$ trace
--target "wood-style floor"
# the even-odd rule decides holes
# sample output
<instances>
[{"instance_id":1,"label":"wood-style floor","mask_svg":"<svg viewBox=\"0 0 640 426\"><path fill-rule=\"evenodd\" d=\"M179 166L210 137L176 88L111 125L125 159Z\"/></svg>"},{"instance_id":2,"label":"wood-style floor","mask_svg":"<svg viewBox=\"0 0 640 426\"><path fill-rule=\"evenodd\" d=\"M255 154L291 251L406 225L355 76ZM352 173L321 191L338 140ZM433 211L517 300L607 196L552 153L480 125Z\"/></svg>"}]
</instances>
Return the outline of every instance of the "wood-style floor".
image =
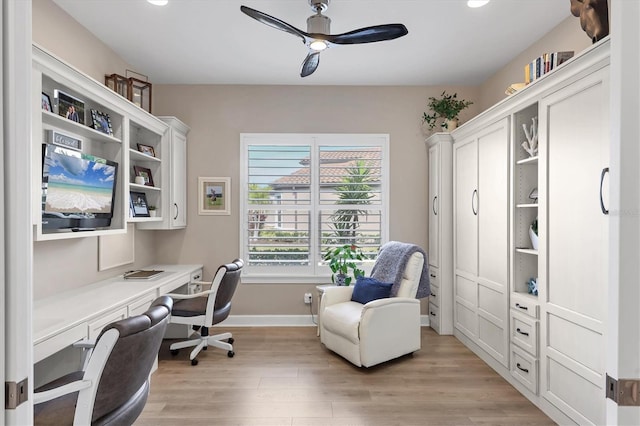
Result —
<instances>
[{"instance_id":1,"label":"wood-style floor","mask_svg":"<svg viewBox=\"0 0 640 426\"><path fill-rule=\"evenodd\" d=\"M188 358L189 350L184 349L174 358L168 352L169 341L165 340L160 353L158 370L152 375L151 390L147 405L135 425L252 425L256 426L287 425L291 426L348 425L386 426L397 425L553 425L551 420L455 338L451 336L439 336L429 328L422 327L422 349L416 353L368 369L358 368L326 349L320 342L313 327L277 328L273 327L229 328L234 336L235 358L228 358L226 351L213 348L200 353L198 366L191 366Z\"/></svg>"}]
</instances>

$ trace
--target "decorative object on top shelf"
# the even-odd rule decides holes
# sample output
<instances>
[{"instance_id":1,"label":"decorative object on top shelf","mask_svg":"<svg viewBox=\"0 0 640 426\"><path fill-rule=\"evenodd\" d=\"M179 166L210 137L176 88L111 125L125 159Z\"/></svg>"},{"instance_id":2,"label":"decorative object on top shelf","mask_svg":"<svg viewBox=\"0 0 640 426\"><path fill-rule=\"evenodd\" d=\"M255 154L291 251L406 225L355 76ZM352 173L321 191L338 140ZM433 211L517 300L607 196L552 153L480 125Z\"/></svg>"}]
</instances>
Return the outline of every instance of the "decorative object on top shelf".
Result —
<instances>
[{"instance_id":1,"label":"decorative object on top shelf","mask_svg":"<svg viewBox=\"0 0 640 426\"><path fill-rule=\"evenodd\" d=\"M110 118L108 114L91 108L92 128L101 132L109 135L113 135L113 132Z\"/></svg>"},{"instance_id":2,"label":"decorative object on top shelf","mask_svg":"<svg viewBox=\"0 0 640 426\"><path fill-rule=\"evenodd\" d=\"M364 271L358 268L356 262L364 260L364 256L355 244L346 244L342 246L328 248L322 259L327 261L330 268L333 273L331 277L332 282L340 286L346 286L350 285L352 278L349 274L350 269L355 280L360 276L364 276Z\"/></svg>"},{"instance_id":3,"label":"decorative object on top shelf","mask_svg":"<svg viewBox=\"0 0 640 426\"><path fill-rule=\"evenodd\" d=\"M150 217L147 200L145 193L141 192L130 191L130 217Z\"/></svg>"},{"instance_id":4,"label":"decorative object on top shelf","mask_svg":"<svg viewBox=\"0 0 640 426\"><path fill-rule=\"evenodd\" d=\"M522 145L523 149L528 153L530 157L536 156L538 152L538 121L537 117L533 117L531 125L529 129L526 124L523 123L522 125L527 141L523 142Z\"/></svg>"},{"instance_id":5,"label":"decorative object on top shelf","mask_svg":"<svg viewBox=\"0 0 640 426\"><path fill-rule=\"evenodd\" d=\"M53 112L53 108L52 105L51 100L48 94L42 92L42 109L49 112Z\"/></svg>"},{"instance_id":6,"label":"decorative object on top shelf","mask_svg":"<svg viewBox=\"0 0 640 426\"><path fill-rule=\"evenodd\" d=\"M147 186L154 186L152 174L150 169L143 167L134 165L134 172L136 177L142 177L146 180L144 184Z\"/></svg>"},{"instance_id":7,"label":"decorative object on top shelf","mask_svg":"<svg viewBox=\"0 0 640 426\"><path fill-rule=\"evenodd\" d=\"M527 283L527 292L532 295L537 296L538 294L538 287L537 278L530 278L528 282Z\"/></svg>"},{"instance_id":8,"label":"decorative object on top shelf","mask_svg":"<svg viewBox=\"0 0 640 426\"><path fill-rule=\"evenodd\" d=\"M429 130L433 130L439 119L443 120L440 125L443 129L451 131L457 127L458 115L464 109L473 104L471 101L461 100L457 99L457 93L450 95L443 91L440 97L441 98L429 97L429 101L428 106L432 112L431 114L423 113L423 123L427 124Z\"/></svg>"},{"instance_id":9,"label":"decorative object on top shelf","mask_svg":"<svg viewBox=\"0 0 640 426\"><path fill-rule=\"evenodd\" d=\"M152 89L152 84L148 81L148 77L144 75L130 70L125 70L125 77L118 74L105 75L105 85L141 108L151 113ZM138 77L128 76L132 73Z\"/></svg>"},{"instance_id":10,"label":"decorative object on top shelf","mask_svg":"<svg viewBox=\"0 0 640 426\"><path fill-rule=\"evenodd\" d=\"M84 102L77 98L56 89L54 92L54 107L56 110L58 115L65 117L70 120L85 125L85 111Z\"/></svg>"},{"instance_id":11,"label":"decorative object on top shelf","mask_svg":"<svg viewBox=\"0 0 640 426\"><path fill-rule=\"evenodd\" d=\"M230 177L198 177L198 185L199 215L230 215Z\"/></svg>"},{"instance_id":12,"label":"decorative object on top shelf","mask_svg":"<svg viewBox=\"0 0 640 426\"><path fill-rule=\"evenodd\" d=\"M529 194L528 198L534 202L532 203L537 203L538 201L538 191L537 187L535 188L533 188Z\"/></svg>"},{"instance_id":13,"label":"decorative object on top shelf","mask_svg":"<svg viewBox=\"0 0 640 426\"><path fill-rule=\"evenodd\" d=\"M529 234L531 241L533 250L538 250L538 218L536 217L532 223L529 229Z\"/></svg>"},{"instance_id":14,"label":"decorative object on top shelf","mask_svg":"<svg viewBox=\"0 0 640 426\"><path fill-rule=\"evenodd\" d=\"M518 82L520 83L513 83L506 88L508 89L505 89L505 94L508 95L512 95L526 86L526 83L522 83Z\"/></svg>"},{"instance_id":15,"label":"decorative object on top shelf","mask_svg":"<svg viewBox=\"0 0 640 426\"><path fill-rule=\"evenodd\" d=\"M570 0L570 10L574 17L579 17L582 28L591 39L594 44L609 34L608 0L591 0L587 1L581 0Z\"/></svg>"},{"instance_id":16,"label":"decorative object on top shelf","mask_svg":"<svg viewBox=\"0 0 640 426\"><path fill-rule=\"evenodd\" d=\"M148 155L152 157L155 157L155 151L153 146L146 145L138 143L137 145L138 151L146 155Z\"/></svg>"},{"instance_id":17,"label":"decorative object on top shelf","mask_svg":"<svg viewBox=\"0 0 640 426\"><path fill-rule=\"evenodd\" d=\"M548 73L554 70L563 63L574 56L574 51L559 51L561 52L545 53L534 59L524 67L525 77L525 84L528 84L542 77Z\"/></svg>"}]
</instances>

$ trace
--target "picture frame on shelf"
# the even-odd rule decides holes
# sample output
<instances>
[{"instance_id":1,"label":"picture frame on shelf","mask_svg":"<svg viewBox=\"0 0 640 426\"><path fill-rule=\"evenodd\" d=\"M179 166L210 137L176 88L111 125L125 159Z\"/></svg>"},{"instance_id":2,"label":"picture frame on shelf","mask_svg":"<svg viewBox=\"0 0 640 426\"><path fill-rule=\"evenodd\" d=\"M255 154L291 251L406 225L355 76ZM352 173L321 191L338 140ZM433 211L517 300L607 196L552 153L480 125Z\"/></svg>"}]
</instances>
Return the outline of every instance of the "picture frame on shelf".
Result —
<instances>
[{"instance_id":1,"label":"picture frame on shelf","mask_svg":"<svg viewBox=\"0 0 640 426\"><path fill-rule=\"evenodd\" d=\"M91 108L91 121L92 119L91 127L96 130L109 135L113 135L113 132L110 118L108 114Z\"/></svg>"},{"instance_id":2,"label":"picture frame on shelf","mask_svg":"<svg viewBox=\"0 0 640 426\"><path fill-rule=\"evenodd\" d=\"M56 89L54 92L54 107L57 114L70 120L85 125L85 102L62 91Z\"/></svg>"},{"instance_id":3,"label":"picture frame on shelf","mask_svg":"<svg viewBox=\"0 0 640 426\"><path fill-rule=\"evenodd\" d=\"M151 170L147 168L139 166L134 166L134 172L135 176L142 176L145 180L145 185L148 186L155 186L154 184Z\"/></svg>"},{"instance_id":4,"label":"picture frame on shelf","mask_svg":"<svg viewBox=\"0 0 640 426\"><path fill-rule=\"evenodd\" d=\"M150 217L149 209L148 208L148 204L145 193L141 192L134 191L130 191L130 210L132 217Z\"/></svg>"},{"instance_id":5,"label":"picture frame on shelf","mask_svg":"<svg viewBox=\"0 0 640 426\"><path fill-rule=\"evenodd\" d=\"M83 140L77 136L69 134L62 133L58 131L54 130L48 130L48 141L53 144L72 149L78 151L82 151Z\"/></svg>"},{"instance_id":6,"label":"picture frame on shelf","mask_svg":"<svg viewBox=\"0 0 640 426\"><path fill-rule=\"evenodd\" d=\"M42 109L49 112L53 112L53 109L51 101L49 95L44 92L42 92Z\"/></svg>"},{"instance_id":7,"label":"picture frame on shelf","mask_svg":"<svg viewBox=\"0 0 640 426\"><path fill-rule=\"evenodd\" d=\"M152 146L142 144L138 143L137 145L138 151L144 154L152 157L156 157L154 147Z\"/></svg>"},{"instance_id":8,"label":"picture frame on shelf","mask_svg":"<svg viewBox=\"0 0 640 426\"><path fill-rule=\"evenodd\" d=\"M230 215L230 191L231 177L198 177L198 196L199 204L198 215Z\"/></svg>"}]
</instances>

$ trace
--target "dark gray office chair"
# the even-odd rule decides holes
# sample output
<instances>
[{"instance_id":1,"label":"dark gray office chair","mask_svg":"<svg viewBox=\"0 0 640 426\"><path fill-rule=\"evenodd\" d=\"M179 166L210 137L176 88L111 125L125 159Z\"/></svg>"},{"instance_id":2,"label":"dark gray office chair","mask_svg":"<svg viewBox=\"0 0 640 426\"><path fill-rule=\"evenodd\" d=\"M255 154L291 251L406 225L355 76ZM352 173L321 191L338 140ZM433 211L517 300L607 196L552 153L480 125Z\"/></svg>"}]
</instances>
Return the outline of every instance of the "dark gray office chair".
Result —
<instances>
[{"instance_id":1,"label":"dark gray office chair","mask_svg":"<svg viewBox=\"0 0 640 426\"><path fill-rule=\"evenodd\" d=\"M170 297L164 296L155 300L145 313L114 322L106 326L99 335L86 361L83 370L71 373L39 388L34 393L34 425L98 425L133 424L142 411L146 403L149 391L149 376L165 333L173 303Z\"/></svg>"},{"instance_id":2,"label":"dark gray office chair","mask_svg":"<svg viewBox=\"0 0 640 426\"><path fill-rule=\"evenodd\" d=\"M192 284L210 287L194 294L167 294L174 299L174 305L170 322L174 323L191 325L195 332L188 341L174 343L170 346L171 354L176 355L183 348L195 346L190 355L191 365L198 365L196 357L201 350L206 350L209 345L226 350L229 358L235 355L232 344L234 340L232 334L228 332L212 336L208 336L208 328L225 320L229 315L231 308L231 300L240 281L241 271L244 265L242 259L235 259L232 263L226 264L219 267L211 283L207 282L197 282Z\"/></svg>"}]
</instances>

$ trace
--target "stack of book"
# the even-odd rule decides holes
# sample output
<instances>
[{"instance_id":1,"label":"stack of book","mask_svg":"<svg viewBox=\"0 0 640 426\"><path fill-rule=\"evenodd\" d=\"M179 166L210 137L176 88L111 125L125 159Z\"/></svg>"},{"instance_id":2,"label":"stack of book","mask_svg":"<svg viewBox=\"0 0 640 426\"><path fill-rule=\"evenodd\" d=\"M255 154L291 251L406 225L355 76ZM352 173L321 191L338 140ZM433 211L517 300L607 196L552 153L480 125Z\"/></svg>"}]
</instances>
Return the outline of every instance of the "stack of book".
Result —
<instances>
[{"instance_id":1,"label":"stack of book","mask_svg":"<svg viewBox=\"0 0 640 426\"><path fill-rule=\"evenodd\" d=\"M539 57L533 60L525 66L524 73L525 71L525 83L528 84L538 79L548 73L552 71L564 62L574 56L574 51L563 51L561 52L545 53Z\"/></svg>"}]
</instances>

